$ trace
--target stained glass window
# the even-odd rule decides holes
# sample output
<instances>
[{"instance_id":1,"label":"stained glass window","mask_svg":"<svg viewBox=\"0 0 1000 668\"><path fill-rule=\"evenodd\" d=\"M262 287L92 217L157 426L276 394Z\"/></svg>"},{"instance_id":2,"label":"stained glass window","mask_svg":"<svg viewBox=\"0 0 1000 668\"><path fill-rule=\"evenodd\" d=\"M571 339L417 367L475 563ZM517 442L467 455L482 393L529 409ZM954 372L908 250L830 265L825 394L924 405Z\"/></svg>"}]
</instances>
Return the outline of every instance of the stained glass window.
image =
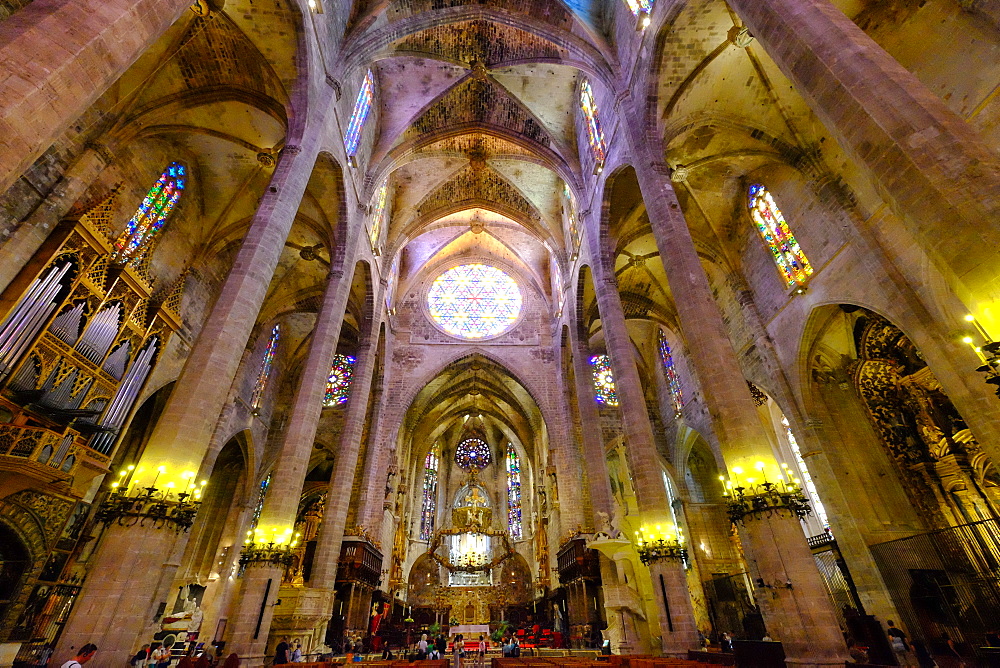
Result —
<instances>
[{"instance_id":1,"label":"stained glass window","mask_svg":"<svg viewBox=\"0 0 1000 668\"><path fill-rule=\"evenodd\" d=\"M324 406L330 407L346 403L348 399L354 370L355 357L337 353L334 357L327 383L324 398Z\"/></svg>"},{"instance_id":2,"label":"stained glass window","mask_svg":"<svg viewBox=\"0 0 1000 668\"><path fill-rule=\"evenodd\" d=\"M755 184L749 187L748 208L763 240L770 250L777 266L788 287L805 282L813 272L812 267L789 228L771 194L762 184Z\"/></svg>"},{"instance_id":3,"label":"stained glass window","mask_svg":"<svg viewBox=\"0 0 1000 668\"><path fill-rule=\"evenodd\" d=\"M374 82L372 72L368 70L362 83L348 127L344 140L347 155L353 157L357 152L360 142L361 132L371 109L374 93Z\"/></svg>"},{"instance_id":4,"label":"stained glass window","mask_svg":"<svg viewBox=\"0 0 1000 668\"><path fill-rule=\"evenodd\" d=\"M653 0L626 0L627 5L633 14L637 16L642 12L649 14L651 11Z\"/></svg>"},{"instance_id":5,"label":"stained glass window","mask_svg":"<svg viewBox=\"0 0 1000 668\"><path fill-rule=\"evenodd\" d=\"M682 412L683 408L683 397L678 373L673 360L670 346L662 330L659 330L659 349L661 360L671 397L675 413L678 417Z\"/></svg>"},{"instance_id":6,"label":"stained glass window","mask_svg":"<svg viewBox=\"0 0 1000 668\"><path fill-rule=\"evenodd\" d=\"M830 527L828 516L822 503L816 487L812 479L793 433L786 417L782 416L781 422L785 430L785 434L793 453L803 486L812 501L813 509L825 529Z\"/></svg>"},{"instance_id":7,"label":"stained glass window","mask_svg":"<svg viewBox=\"0 0 1000 668\"><path fill-rule=\"evenodd\" d=\"M606 147L604 135L601 126L597 107L592 88L589 81L584 80L581 87L581 93L580 104L585 118L588 140L594 158L597 163L603 163L606 155Z\"/></svg>"},{"instance_id":8,"label":"stained glass window","mask_svg":"<svg viewBox=\"0 0 1000 668\"><path fill-rule=\"evenodd\" d=\"M259 489L257 499L251 519L250 527L248 533L252 534L257 528L271 480L270 472L261 483Z\"/></svg>"},{"instance_id":9,"label":"stained glass window","mask_svg":"<svg viewBox=\"0 0 1000 668\"><path fill-rule=\"evenodd\" d=\"M420 540L429 540L434 532L437 496L438 470L440 455L440 446L436 443L428 453L425 460L420 531Z\"/></svg>"},{"instance_id":10,"label":"stained glass window","mask_svg":"<svg viewBox=\"0 0 1000 668\"><path fill-rule=\"evenodd\" d=\"M565 205L567 213L567 220L572 248L575 252L580 243L579 232L575 215L575 201L568 185L564 183L563 193L565 201Z\"/></svg>"},{"instance_id":11,"label":"stained glass window","mask_svg":"<svg viewBox=\"0 0 1000 668\"><path fill-rule=\"evenodd\" d=\"M266 346L252 394L251 399L251 407L255 410L259 409L262 402L268 379L272 369L274 356L279 338L280 330L279 325L275 325L272 330L270 337Z\"/></svg>"},{"instance_id":12,"label":"stained glass window","mask_svg":"<svg viewBox=\"0 0 1000 668\"><path fill-rule=\"evenodd\" d=\"M372 211L370 223L370 239L373 250L377 248L381 231L385 211L387 195L387 179L380 187L375 200L375 205Z\"/></svg>"},{"instance_id":13,"label":"stained glass window","mask_svg":"<svg viewBox=\"0 0 1000 668\"><path fill-rule=\"evenodd\" d=\"M464 440L457 446L455 454L455 460L458 465L465 470L475 469L477 471L481 470L491 463L492 457L488 444L480 438L469 438Z\"/></svg>"},{"instance_id":14,"label":"stained glass window","mask_svg":"<svg viewBox=\"0 0 1000 668\"><path fill-rule=\"evenodd\" d=\"M126 225L125 229L114 243L114 259L123 264L136 262L141 259L175 207L185 187L187 178L185 165L172 161L150 189L135 213Z\"/></svg>"},{"instance_id":15,"label":"stained glass window","mask_svg":"<svg viewBox=\"0 0 1000 668\"><path fill-rule=\"evenodd\" d=\"M506 456L507 485L508 499L508 523L511 539L519 540L523 537L522 522L521 495L521 479L520 460L513 446L508 444Z\"/></svg>"},{"instance_id":16,"label":"stained glass window","mask_svg":"<svg viewBox=\"0 0 1000 668\"><path fill-rule=\"evenodd\" d=\"M516 282L501 269L481 264L468 264L455 267L444 272L433 283L427 297L431 317L447 334L466 339L480 339L501 334L515 324L522 308L522 296Z\"/></svg>"},{"instance_id":17,"label":"stained glass window","mask_svg":"<svg viewBox=\"0 0 1000 668\"><path fill-rule=\"evenodd\" d=\"M595 391L595 400L599 403L614 406L618 406L618 400L615 383L610 361L610 357L606 354L601 354L590 357L590 363L593 368L593 379Z\"/></svg>"}]
</instances>

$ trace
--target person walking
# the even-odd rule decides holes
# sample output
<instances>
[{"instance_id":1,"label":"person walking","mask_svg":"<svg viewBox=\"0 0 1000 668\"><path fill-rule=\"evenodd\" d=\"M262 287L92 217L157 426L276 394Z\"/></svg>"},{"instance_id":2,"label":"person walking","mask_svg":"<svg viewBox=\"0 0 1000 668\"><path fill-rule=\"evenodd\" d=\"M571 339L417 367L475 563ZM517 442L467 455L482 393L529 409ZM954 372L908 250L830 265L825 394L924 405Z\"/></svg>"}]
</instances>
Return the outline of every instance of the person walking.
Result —
<instances>
[{"instance_id":1,"label":"person walking","mask_svg":"<svg viewBox=\"0 0 1000 668\"><path fill-rule=\"evenodd\" d=\"M422 634L420 640L417 644L417 660L423 660L427 658L428 649L428 645L427 634Z\"/></svg>"},{"instance_id":2,"label":"person walking","mask_svg":"<svg viewBox=\"0 0 1000 668\"><path fill-rule=\"evenodd\" d=\"M447 644L448 644L446 636L441 632L438 636L435 641L435 646L438 655L437 658L446 658L447 654Z\"/></svg>"},{"instance_id":3,"label":"person walking","mask_svg":"<svg viewBox=\"0 0 1000 668\"><path fill-rule=\"evenodd\" d=\"M273 663L273 665L282 665L288 663L288 655L290 647L287 637L282 637L275 649L275 653Z\"/></svg>"},{"instance_id":4,"label":"person walking","mask_svg":"<svg viewBox=\"0 0 1000 668\"><path fill-rule=\"evenodd\" d=\"M913 665L911 657L911 647L907 639L907 634L895 626L893 620L887 620L887 634L889 638L891 648L896 658L898 665L903 666L909 666Z\"/></svg>"},{"instance_id":5,"label":"person walking","mask_svg":"<svg viewBox=\"0 0 1000 668\"><path fill-rule=\"evenodd\" d=\"M61 668L82 668L82 666L91 660L97 652L97 646L92 643L88 643L81 647L75 657L62 664Z\"/></svg>"},{"instance_id":6,"label":"person walking","mask_svg":"<svg viewBox=\"0 0 1000 668\"><path fill-rule=\"evenodd\" d=\"M130 665L134 668L145 668L146 665L149 659L150 651L150 645L145 643L130 660Z\"/></svg>"},{"instance_id":7,"label":"person walking","mask_svg":"<svg viewBox=\"0 0 1000 668\"><path fill-rule=\"evenodd\" d=\"M485 668L486 663L485 659L488 646L484 635L481 634L479 638L476 664L477 668Z\"/></svg>"},{"instance_id":8,"label":"person walking","mask_svg":"<svg viewBox=\"0 0 1000 668\"><path fill-rule=\"evenodd\" d=\"M453 641L454 668L463 668L464 648L464 637L462 634L458 634Z\"/></svg>"}]
</instances>

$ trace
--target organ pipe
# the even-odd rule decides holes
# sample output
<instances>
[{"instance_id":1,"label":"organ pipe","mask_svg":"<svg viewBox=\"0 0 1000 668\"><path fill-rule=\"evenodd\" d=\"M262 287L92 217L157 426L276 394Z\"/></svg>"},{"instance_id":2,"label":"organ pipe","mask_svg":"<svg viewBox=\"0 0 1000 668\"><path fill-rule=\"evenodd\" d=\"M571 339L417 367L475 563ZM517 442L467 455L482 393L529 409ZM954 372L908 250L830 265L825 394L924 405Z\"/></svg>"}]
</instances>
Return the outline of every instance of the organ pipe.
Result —
<instances>
[{"instance_id":1,"label":"organ pipe","mask_svg":"<svg viewBox=\"0 0 1000 668\"><path fill-rule=\"evenodd\" d=\"M108 454L117 436L117 431L122 425L135 402L142 387L152 368L158 348L158 337L154 336L137 355L100 422L101 426L106 427L113 431L97 434L91 440L90 447L104 454Z\"/></svg>"},{"instance_id":2,"label":"organ pipe","mask_svg":"<svg viewBox=\"0 0 1000 668\"><path fill-rule=\"evenodd\" d=\"M63 266L53 266L44 277L36 278L22 298L0 326L0 379L7 375L28 347L53 311L58 307L58 296L64 285L64 280L74 264L67 261Z\"/></svg>"}]
</instances>

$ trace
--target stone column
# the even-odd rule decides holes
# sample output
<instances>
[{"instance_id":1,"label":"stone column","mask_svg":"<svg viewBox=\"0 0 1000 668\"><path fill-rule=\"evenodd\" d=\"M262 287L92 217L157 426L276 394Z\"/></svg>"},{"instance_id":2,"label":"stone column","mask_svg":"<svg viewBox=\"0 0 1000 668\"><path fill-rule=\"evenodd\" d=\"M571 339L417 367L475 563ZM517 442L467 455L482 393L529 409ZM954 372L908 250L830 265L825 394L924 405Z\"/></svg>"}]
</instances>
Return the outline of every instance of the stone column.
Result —
<instances>
[{"instance_id":1,"label":"stone column","mask_svg":"<svg viewBox=\"0 0 1000 668\"><path fill-rule=\"evenodd\" d=\"M258 524L258 543L267 543L271 535L280 535L294 527L300 497L322 410L323 399L333 357L336 352L351 282L343 280L343 271L339 269L330 272L305 362L296 391L289 420ZM267 562L259 562L247 566L242 577L227 632L232 651L242 656L259 656L264 654L273 611L284 569Z\"/></svg>"},{"instance_id":2,"label":"stone column","mask_svg":"<svg viewBox=\"0 0 1000 668\"><path fill-rule=\"evenodd\" d=\"M316 136L309 134L302 148L287 145L217 300L196 341L166 407L137 466L133 481L136 487L146 487L155 481L160 490L168 480L183 488L186 481L178 476L184 471L210 470L213 462L204 460L218 416L222 411L248 339L310 175L318 150ZM105 533L91 565L89 578L83 589L60 641L56 659L71 656L67 650L87 642L97 643L108 665L126 662L142 630L152 619L159 600L156 593L166 559L175 551L182 551L188 539L187 533L175 533L169 523L164 528L111 526ZM165 471L156 478L156 466L165 465Z\"/></svg>"},{"instance_id":3,"label":"stone column","mask_svg":"<svg viewBox=\"0 0 1000 668\"><path fill-rule=\"evenodd\" d=\"M43 244L55 227L101 172L111 161L111 155L105 150L88 146L66 171L41 203L0 246L4 255L4 262L0 264L0 293L8 286Z\"/></svg>"},{"instance_id":4,"label":"stone column","mask_svg":"<svg viewBox=\"0 0 1000 668\"><path fill-rule=\"evenodd\" d=\"M669 169L652 154L655 143L646 142L638 128L632 128L629 140L637 161L634 167L655 238L665 270L691 362L698 379L726 462L730 467L741 465L751 469L757 458L773 462L769 444L713 294L668 176ZM740 533L753 576L775 588L758 591L758 600L773 638L782 641L789 662L816 665L841 665L848 656L839 625L798 521L785 515L761 519L748 518ZM628 382L619 378L619 389Z\"/></svg>"},{"instance_id":5,"label":"stone column","mask_svg":"<svg viewBox=\"0 0 1000 668\"><path fill-rule=\"evenodd\" d=\"M978 315L1000 296L1000 279L995 269L1000 259L1000 227L982 222L1000 220L1000 160L965 121L949 110L942 100L888 54L828 0L733 0L730 4L770 56L849 155L863 168L942 272L958 296ZM996 332L1000 321L988 322Z\"/></svg>"},{"instance_id":6,"label":"stone column","mask_svg":"<svg viewBox=\"0 0 1000 668\"><path fill-rule=\"evenodd\" d=\"M593 516L590 520L595 529L599 528L598 513L605 513L610 521L614 509L608 474L604 440L602 434L600 413L594 400L594 391L592 370L588 363L589 355L586 342L582 340L575 321L570 327L570 344L572 352L574 385L570 390L575 392L578 414L581 424L581 436L583 456L586 469Z\"/></svg>"},{"instance_id":7,"label":"stone column","mask_svg":"<svg viewBox=\"0 0 1000 668\"><path fill-rule=\"evenodd\" d=\"M382 527L387 500L386 485L389 473L390 460L396 451L393 439L396 431L389 425L384 423L383 418L392 380L390 373L391 366L388 362L391 358L391 336L387 334L384 342L385 358L382 368L382 377L377 380L376 390L377 402L373 415L370 441L373 447L369 447L364 466L364 481L359 492L359 507L357 513L358 524L366 528L372 536L378 538L382 536ZM397 480L392 481L392 496L399 482L397 472ZM392 556L390 547L386 546L384 556Z\"/></svg>"},{"instance_id":8,"label":"stone column","mask_svg":"<svg viewBox=\"0 0 1000 668\"><path fill-rule=\"evenodd\" d=\"M613 273L598 261L594 265L595 291L607 349L614 375L626 446L625 450L629 468L634 479L641 524L646 525L669 524L670 511L644 391L635 360L635 349L628 332L624 313ZM683 567L680 559L664 559L650 564L649 568L653 583L653 594L658 608L663 652L671 656L686 657L687 651L699 647L696 623ZM601 258L598 236L593 234L589 235L591 257ZM591 225L590 230L596 230L598 225Z\"/></svg>"},{"instance_id":9,"label":"stone column","mask_svg":"<svg viewBox=\"0 0 1000 668\"><path fill-rule=\"evenodd\" d=\"M163 34L191 4L191 0L35 0L0 23L0 97L4 102L0 109L0 191L5 190Z\"/></svg>"},{"instance_id":10,"label":"stone column","mask_svg":"<svg viewBox=\"0 0 1000 668\"><path fill-rule=\"evenodd\" d=\"M333 590L339 564L339 558L354 482L361 445L361 437L364 427L373 379L377 350L373 340L374 332L369 329L358 349L351 393L326 502L323 521L320 529L310 582L311 587L327 590ZM377 295L374 303L379 303Z\"/></svg>"}]
</instances>

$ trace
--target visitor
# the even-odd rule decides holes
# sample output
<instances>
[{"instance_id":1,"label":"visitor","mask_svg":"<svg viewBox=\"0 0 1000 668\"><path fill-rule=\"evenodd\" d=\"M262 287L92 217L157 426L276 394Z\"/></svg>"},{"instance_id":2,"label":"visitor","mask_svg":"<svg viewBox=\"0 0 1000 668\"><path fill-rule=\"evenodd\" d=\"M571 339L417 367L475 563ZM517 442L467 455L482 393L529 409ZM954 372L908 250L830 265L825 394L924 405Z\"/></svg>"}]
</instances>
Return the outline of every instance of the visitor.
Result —
<instances>
[{"instance_id":1,"label":"visitor","mask_svg":"<svg viewBox=\"0 0 1000 668\"><path fill-rule=\"evenodd\" d=\"M514 658L518 658L520 655L520 648L518 640L516 636L511 636L511 644L510 657Z\"/></svg>"},{"instance_id":2,"label":"visitor","mask_svg":"<svg viewBox=\"0 0 1000 668\"><path fill-rule=\"evenodd\" d=\"M856 664L867 664L869 659L868 653L862 648L858 646L855 640L852 638L847 641L848 652Z\"/></svg>"},{"instance_id":3,"label":"visitor","mask_svg":"<svg viewBox=\"0 0 1000 668\"><path fill-rule=\"evenodd\" d=\"M889 639L891 648L896 658L898 665L903 666L909 666L913 665L910 655L910 647L905 632L895 626L893 620L887 620L887 624L888 628L887 632Z\"/></svg>"},{"instance_id":4,"label":"visitor","mask_svg":"<svg viewBox=\"0 0 1000 668\"><path fill-rule=\"evenodd\" d=\"M288 656L290 647L287 636L283 636L275 649L273 665L283 665L288 663Z\"/></svg>"},{"instance_id":5,"label":"visitor","mask_svg":"<svg viewBox=\"0 0 1000 668\"><path fill-rule=\"evenodd\" d=\"M488 647L484 635L481 634L478 643L476 664L477 668L485 668L485 659Z\"/></svg>"},{"instance_id":6,"label":"visitor","mask_svg":"<svg viewBox=\"0 0 1000 668\"><path fill-rule=\"evenodd\" d=\"M75 657L62 664L61 668L82 668L82 666L93 658L97 651L97 646L92 643L87 643L80 648Z\"/></svg>"},{"instance_id":7,"label":"visitor","mask_svg":"<svg viewBox=\"0 0 1000 668\"><path fill-rule=\"evenodd\" d=\"M911 644L915 656L920 667L921 668L934 668L938 666L938 664L928 650L925 644L920 639L914 639Z\"/></svg>"},{"instance_id":8,"label":"visitor","mask_svg":"<svg viewBox=\"0 0 1000 668\"><path fill-rule=\"evenodd\" d=\"M722 653L733 653L733 640L732 636L730 632L723 632L720 643Z\"/></svg>"},{"instance_id":9,"label":"visitor","mask_svg":"<svg viewBox=\"0 0 1000 668\"><path fill-rule=\"evenodd\" d=\"M439 659L447 655L447 646L448 642L446 637L442 631L438 636L435 642L436 647Z\"/></svg>"},{"instance_id":10,"label":"visitor","mask_svg":"<svg viewBox=\"0 0 1000 668\"><path fill-rule=\"evenodd\" d=\"M464 637L461 633L454 637L453 646L454 668L462 668L464 655Z\"/></svg>"},{"instance_id":11,"label":"visitor","mask_svg":"<svg viewBox=\"0 0 1000 668\"><path fill-rule=\"evenodd\" d=\"M140 650L131 658L129 664L135 668L143 668L149 660L150 650L150 644L144 644Z\"/></svg>"},{"instance_id":12,"label":"visitor","mask_svg":"<svg viewBox=\"0 0 1000 668\"><path fill-rule=\"evenodd\" d=\"M939 661L943 668L961 668L966 665L963 657L956 646L954 642L947 633L943 633L942 637L945 649L939 658L945 661Z\"/></svg>"},{"instance_id":13,"label":"visitor","mask_svg":"<svg viewBox=\"0 0 1000 668\"><path fill-rule=\"evenodd\" d=\"M295 642L292 650L290 656L290 663L297 663L302 662L302 655L301 646L299 642Z\"/></svg>"},{"instance_id":14,"label":"visitor","mask_svg":"<svg viewBox=\"0 0 1000 668\"><path fill-rule=\"evenodd\" d=\"M420 640L417 644L417 660L423 660L427 658L428 650L428 638L427 634L422 634Z\"/></svg>"}]
</instances>

